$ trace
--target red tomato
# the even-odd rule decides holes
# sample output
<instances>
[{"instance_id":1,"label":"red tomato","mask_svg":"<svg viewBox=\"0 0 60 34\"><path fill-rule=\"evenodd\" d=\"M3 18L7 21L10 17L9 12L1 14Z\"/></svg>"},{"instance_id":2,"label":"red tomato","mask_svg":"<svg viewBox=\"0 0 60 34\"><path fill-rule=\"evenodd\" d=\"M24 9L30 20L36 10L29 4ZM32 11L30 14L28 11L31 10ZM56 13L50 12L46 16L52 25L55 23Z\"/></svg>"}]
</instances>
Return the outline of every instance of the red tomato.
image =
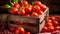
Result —
<instances>
[{"instance_id":1,"label":"red tomato","mask_svg":"<svg viewBox=\"0 0 60 34\"><path fill-rule=\"evenodd\" d=\"M48 28L46 26L42 28L42 32L47 32Z\"/></svg>"},{"instance_id":2,"label":"red tomato","mask_svg":"<svg viewBox=\"0 0 60 34\"><path fill-rule=\"evenodd\" d=\"M23 5L26 6L28 5L28 2L27 1L23 1Z\"/></svg>"},{"instance_id":3,"label":"red tomato","mask_svg":"<svg viewBox=\"0 0 60 34\"><path fill-rule=\"evenodd\" d=\"M36 5L34 7L33 5L32 11L37 12L35 13L41 14L44 12L42 11L41 11L40 7Z\"/></svg>"},{"instance_id":4,"label":"red tomato","mask_svg":"<svg viewBox=\"0 0 60 34\"><path fill-rule=\"evenodd\" d=\"M49 18L47 22L52 23L52 20L50 19Z\"/></svg>"},{"instance_id":5,"label":"red tomato","mask_svg":"<svg viewBox=\"0 0 60 34\"><path fill-rule=\"evenodd\" d=\"M37 1L36 0L35 5L39 5L38 6L42 3L38 1Z\"/></svg>"},{"instance_id":6,"label":"red tomato","mask_svg":"<svg viewBox=\"0 0 60 34\"><path fill-rule=\"evenodd\" d=\"M43 11L41 11L37 14L43 14Z\"/></svg>"},{"instance_id":7,"label":"red tomato","mask_svg":"<svg viewBox=\"0 0 60 34\"><path fill-rule=\"evenodd\" d=\"M55 30L60 30L60 26L56 26L58 27L55 27Z\"/></svg>"},{"instance_id":8,"label":"red tomato","mask_svg":"<svg viewBox=\"0 0 60 34\"><path fill-rule=\"evenodd\" d=\"M32 8L30 7L25 7L25 10L26 14L30 14L32 12Z\"/></svg>"},{"instance_id":9,"label":"red tomato","mask_svg":"<svg viewBox=\"0 0 60 34\"><path fill-rule=\"evenodd\" d=\"M15 34L25 34L25 32L24 28L20 27L18 27L15 32Z\"/></svg>"},{"instance_id":10,"label":"red tomato","mask_svg":"<svg viewBox=\"0 0 60 34\"><path fill-rule=\"evenodd\" d=\"M18 11L18 9L14 7L10 10L14 11Z\"/></svg>"},{"instance_id":11,"label":"red tomato","mask_svg":"<svg viewBox=\"0 0 60 34\"><path fill-rule=\"evenodd\" d=\"M42 11L45 11L47 7L44 5L40 3L42 2L36 1L35 4L36 5L40 6Z\"/></svg>"},{"instance_id":12,"label":"red tomato","mask_svg":"<svg viewBox=\"0 0 60 34\"><path fill-rule=\"evenodd\" d=\"M36 1L35 4L36 5L40 6L42 11L45 11L47 7L44 5L40 3L42 2Z\"/></svg>"},{"instance_id":13,"label":"red tomato","mask_svg":"<svg viewBox=\"0 0 60 34\"><path fill-rule=\"evenodd\" d=\"M30 32L26 32L26 34L30 34Z\"/></svg>"},{"instance_id":14,"label":"red tomato","mask_svg":"<svg viewBox=\"0 0 60 34\"><path fill-rule=\"evenodd\" d=\"M17 3L16 5L15 3L13 7L18 8L19 8L20 5Z\"/></svg>"},{"instance_id":15,"label":"red tomato","mask_svg":"<svg viewBox=\"0 0 60 34\"><path fill-rule=\"evenodd\" d=\"M35 12L34 12L30 15L34 17L39 17L39 15Z\"/></svg>"},{"instance_id":16,"label":"red tomato","mask_svg":"<svg viewBox=\"0 0 60 34\"><path fill-rule=\"evenodd\" d=\"M36 12L40 11L40 7L36 5L34 6L33 6L32 10Z\"/></svg>"},{"instance_id":17,"label":"red tomato","mask_svg":"<svg viewBox=\"0 0 60 34\"><path fill-rule=\"evenodd\" d=\"M58 21L53 21L53 25L56 26L58 26L59 25Z\"/></svg>"},{"instance_id":18,"label":"red tomato","mask_svg":"<svg viewBox=\"0 0 60 34\"><path fill-rule=\"evenodd\" d=\"M46 26L49 27L49 26L53 26L53 24L51 23L46 23Z\"/></svg>"},{"instance_id":19,"label":"red tomato","mask_svg":"<svg viewBox=\"0 0 60 34\"><path fill-rule=\"evenodd\" d=\"M11 26L10 29L10 31L14 32L15 31L15 27L13 26Z\"/></svg>"},{"instance_id":20,"label":"red tomato","mask_svg":"<svg viewBox=\"0 0 60 34\"><path fill-rule=\"evenodd\" d=\"M42 11L45 11L47 8L45 5L41 4L40 6Z\"/></svg>"},{"instance_id":21,"label":"red tomato","mask_svg":"<svg viewBox=\"0 0 60 34\"><path fill-rule=\"evenodd\" d=\"M54 27L53 26L49 26L48 28L48 32L53 32L54 31Z\"/></svg>"},{"instance_id":22,"label":"red tomato","mask_svg":"<svg viewBox=\"0 0 60 34\"><path fill-rule=\"evenodd\" d=\"M32 11L32 6L33 5L29 4L25 7L25 10L26 14L30 14Z\"/></svg>"},{"instance_id":23,"label":"red tomato","mask_svg":"<svg viewBox=\"0 0 60 34\"><path fill-rule=\"evenodd\" d=\"M53 16L52 15L49 19L53 20L57 19Z\"/></svg>"},{"instance_id":24,"label":"red tomato","mask_svg":"<svg viewBox=\"0 0 60 34\"><path fill-rule=\"evenodd\" d=\"M12 11L9 12L12 14L16 14L16 12Z\"/></svg>"},{"instance_id":25,"label":"red tomato","mask_svg":"<svg viewBox=\"0 0 60 34\"><path fill-rule=\"evenodd\" d=\"M10 11L11 14L17 14L18 10L17 8L12 8Z\"/></svg>"},{"instance_id":26,"label":"red tomato","mask_svg":"<svg viewBox=\"0 0 60 34\"><path fill-rule=\"evenodd\" d=\"M25 15L25 10L23 9L19 11L18 10L18 15L22 16Z\"/></svg>"}]
</instances>

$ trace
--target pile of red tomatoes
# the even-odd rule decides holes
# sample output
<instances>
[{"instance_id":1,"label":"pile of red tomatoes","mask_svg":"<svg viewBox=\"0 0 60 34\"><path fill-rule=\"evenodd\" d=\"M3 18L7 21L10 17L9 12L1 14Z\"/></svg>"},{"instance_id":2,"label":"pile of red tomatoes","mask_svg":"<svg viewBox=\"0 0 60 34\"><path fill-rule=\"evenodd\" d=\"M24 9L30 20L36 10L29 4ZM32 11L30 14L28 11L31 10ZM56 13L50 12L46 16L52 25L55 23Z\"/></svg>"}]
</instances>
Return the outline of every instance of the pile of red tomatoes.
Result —
<instances>
[{"instance_id":1,"label":"pile of red tomatoes","mask_svg":"<svg viewBox=\"0 0 60 34\"><path fill-rule=\"evenodd\" d=\"M37 17L41 15L47 8L46 6L39 1L34 2L34 4L32 5L27 2L28 1L23 1L23 5L22 3L15 3L11 9L10 9L9 13L11 14L15 14L21 16L32 16Z\"/></svg>"},{"instance_id":2,"label":"pile of red tomatoes","mask_svg":"<svg viewBox=\"0 0 60 34\"><path fill-rule=\"evenodd\" d=\"M47 22L45 27L44 25L43 29L42 27L42 32L52 32L57 30L60 31L60 27L59 18L52 16L50 17L49 18Z\"/></svg>"}]
</instances>

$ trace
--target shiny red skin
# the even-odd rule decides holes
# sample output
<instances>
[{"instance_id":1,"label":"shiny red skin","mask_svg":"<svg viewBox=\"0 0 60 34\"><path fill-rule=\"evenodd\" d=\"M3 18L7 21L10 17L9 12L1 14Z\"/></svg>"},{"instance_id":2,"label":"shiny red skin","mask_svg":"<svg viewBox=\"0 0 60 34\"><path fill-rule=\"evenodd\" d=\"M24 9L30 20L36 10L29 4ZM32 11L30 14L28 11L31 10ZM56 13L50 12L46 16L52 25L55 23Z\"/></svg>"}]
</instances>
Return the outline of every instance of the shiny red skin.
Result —
<instances>
[{"instance_id":1,"label":"shiny red skin","mask_svg":"<svg viewBox=\"0 0 60 34\"><path fill-rule=\"evenodd\" d=\"M18 27L15 32L15 34L25 34L25 32L24 28L20 27Z\"/></svg>"},{"instance_id":2,"label":"shiny red skin","mask_svg":"<svg viewBox=\"0 0 60 34\"><path fill-rule=\"evenodd\" d=\"M34 17L40 17L38 16L40 15L35 12L34 12L30 15Z\"/></svg>"},{"instance_id":3,"label":"shiny red skin","mask_svg":"<svg viewBox=\"0 0 60 34\"><path fill-rule=\"evenodd\" d=\"M45 11L47 8L45 5L38 1L37 2L36 0L35 5L37 5L42 8L40 9L43 11Z\"/></svg>"},{"instance_id":4,"label":"shiny red skin","mask_svg":"<svg viewBox=\"0 0 60 34\"><path fill-rule=\"evenodd\" d=\"M15 3L13 7L18 8L21 6L17 3L16 4Z\"/></svg>"},{"instance_id":5,"label":"shiny red skin","mask_svg":"<svg viewBox=\"0 0 60 34\"><path fill-rule=\"evenodd\" d=\"M52 16L48 19L50 19L53 21L57 19L53 16Z\"/></svg>"},{"instance_id":6,"label":"shiny red skin","mask_svg":"<svg viewBox=\"0 0 60 34\"><path fill-rule=\"evenodd\" d=\"M45 5L41 4L40 6L42 11L44 12L47 8Z\"/></svg>"},{"instance_id":7,"label":"shiny red skin","mask_svg":"<svg viewBox=\"0 0 60 34\"><path fill-rule=\"evenodd\" d=\"M33 5L32 11L37 12L35 13L41 14L44 12L42 11L41 11L40 7L36 5L34 7Z\"/></svg>"},{"instance_id":8,"label":"shiny red skin","mask_svg":"<svg viewBox=\"0 0 60 34\"><path fill-rule=\"evenodd\" d=\"M55 29L56 30L60 30L60 26L56 26Z\"/></svg>"},{"instance_id":9,"label":"shiny red skin","mask_svg":"<svg viewBox=\"0 0 60 34\"><path fill-rule=\"evenodd\" d=\"M42 3L38 1L37 1L36 0L35 5L39 5L38 6Z\"/></svg>"},{"instance_id":10,"label":"shiny red skin","mask_svg":"<svg viewBox=\"0 0 60 34\"><path fill-rule=\"evenodd\" d=\"M58 26L59 25L58 21L54 21L52 22L54 26Z\"/></svg>"},{"instance_id":11,"label":"shiny red skin","mask_svg":"<svg viewBox=\"0 0 60 34\"><path fill-rule=\"evenodd\" d=\"M20 16L26 15L25 14L25 10L23 9L17 12L19 13L16 13Z\"/></svg>"},{"instance_id":12,"label":"shiny red skin","mask_svg":"<svg viewBox=\"0 0 60 34\"><path fill-rule=\"evenodd\" d=\"M48 19L47 22L52 23L52 20L50 19Z\"/></svg>"},{"instance_id":13,"label":"shiny red skin","mask_svg":"<svg viewBox=\"0 0 60 34\"><path fill-rule=\"evenodd\" d=\"M48 28L46 26L42 28L42 32L47 32Z\"/></svg>"},{"instance_id":14,"label":"shiny red skin","mask_svg":"<svg viewBox=\"0 0 60 34\"><path fill-rule=\"evenodd\" d=\"M32 8L30 7L25 7L25 10L26 14L30 14L32 12Z\"/></svg>"},{"instance_id":15,"label":"shiny red skin","mask_svg":"<svg viewBox=\"0 0 60 34\"><path fill-rule=\"evenodd\" d=\"M28 2L27 1L23 1L23 5L26 6L28 5Z\"/></svg>"},{"instance_id":16,"label":"shiny red skin","mask_svg":"<svg viewBox=\"0 0 60 34\"><path fill-rule=\"evenodd\" d=\"M53 32L54 31L54 27L53 26L49 26L48 28L48 32Z\"/></svg>"},{"instance_id":17,"label":"shiny red skin","mask_svg":"<svg viewBox=\"0 0 60 34\"><path fill-rule=\"evenodd\" d=\"M51 23L46 23L46 26L49 27L49 26L53 26L53 24Z\"/></svg>"},{"instance_id":18,"label":"shiny red skin","mask_svg":"<svg viewBox=\"0 0 60 34\"><path fill-rule=\"evenodd\" d=\"M17 8L13 7L10 11L11 14L17 14L18 10Z\"/></svg>"}]
</instances>

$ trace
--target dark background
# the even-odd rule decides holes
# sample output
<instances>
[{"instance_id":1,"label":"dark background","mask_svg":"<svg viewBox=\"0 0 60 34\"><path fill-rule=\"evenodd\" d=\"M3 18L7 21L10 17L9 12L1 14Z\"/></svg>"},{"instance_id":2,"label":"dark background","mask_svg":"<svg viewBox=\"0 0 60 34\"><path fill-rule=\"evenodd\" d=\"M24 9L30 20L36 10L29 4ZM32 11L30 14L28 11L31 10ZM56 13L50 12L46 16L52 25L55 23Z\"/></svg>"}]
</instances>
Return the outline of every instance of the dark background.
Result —
<instances>
[{"instance_id":1,"label":"dark background","mask_svg":"<svg viewBox=\"0 0 60 34\"><path fill-rule=\"evenodd\" d=\"M52 14L60 14L60 0L39 0L37 1L41 1L41 2L49 7L49 13ZM1 0L0 2L0 6L4 5L5 4L9 4L9 0ZM0 8L0 14L3 13L9 13L5 10L7 9L4 9ZM26 0L30 3L34 1L36 0Z\"/></svg>"}]
</instances>

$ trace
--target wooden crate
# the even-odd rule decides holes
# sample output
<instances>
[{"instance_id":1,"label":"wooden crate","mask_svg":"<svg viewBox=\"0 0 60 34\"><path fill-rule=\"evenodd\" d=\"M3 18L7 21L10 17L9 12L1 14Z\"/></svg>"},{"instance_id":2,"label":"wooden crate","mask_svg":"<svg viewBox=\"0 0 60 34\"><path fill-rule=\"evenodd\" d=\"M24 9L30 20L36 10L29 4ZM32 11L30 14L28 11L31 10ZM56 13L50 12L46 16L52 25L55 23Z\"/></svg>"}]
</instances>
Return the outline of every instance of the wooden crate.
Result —
<instances>
[{"instance_id":1,"label":"wooden crate","mask_svg":"<svg viewBox=\"0 0 60 34\"><path fill-rule=\"evenodd\" d=\"M30 31L32 34L37 34L38 33L41 32L42 27L44 27L47 20L48 19L48 15L49 15L49 8L48 8L44 11L44 13L40 16L38 17L17 16L17 15L11 15L11 14L9 14L8 19L9 20L8 23L9 23L9 28L10 26L15 26L16 27L22 26L25 30ZM34 24L38 26L27 26L28 24L25 25L11 24L10 21L26 22L25 23ZM38 25L37 24L38 24Z\"/></svg>"}]
</instances>

